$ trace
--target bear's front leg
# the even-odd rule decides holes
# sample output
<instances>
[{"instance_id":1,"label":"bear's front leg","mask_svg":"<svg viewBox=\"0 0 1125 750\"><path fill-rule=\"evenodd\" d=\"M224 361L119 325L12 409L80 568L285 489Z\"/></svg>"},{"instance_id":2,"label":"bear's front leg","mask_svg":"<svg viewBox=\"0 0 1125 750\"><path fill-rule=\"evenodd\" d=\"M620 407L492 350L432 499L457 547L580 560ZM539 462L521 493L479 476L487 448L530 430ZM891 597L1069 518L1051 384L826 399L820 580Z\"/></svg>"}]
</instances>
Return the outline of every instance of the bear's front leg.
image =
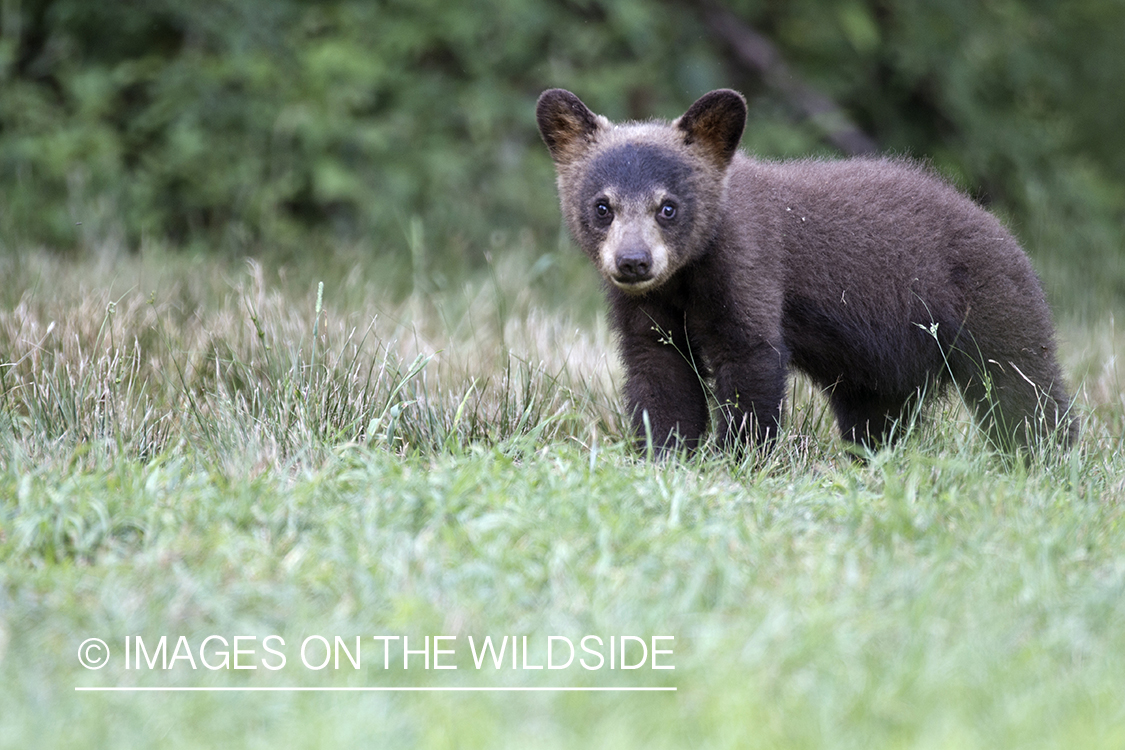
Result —
<instances>
[{"instance_id":1,"label":"bear's front leg","mask_svg":"<svg viewBox=\"0 0 1125 750\"><path fill-rule=\"evenodd\" d=\"M683 328L682 313L678 322L674 311L652 306L641 307L619 301L615 313L621 355L626 370L625 395L638 445L643 451L650 436L655 450L662 455L679 447L694 449L708 428L710 418L704 383L707 374L704 363L694 356Z\"/></svg>"},{"instance_id":2,"label":"bear's front leg","mask_svg":"<svg viewBox=\"0 0 1125 750\"><path fill-rule=\"evenodd\" d=\"M639 351L637 346L625 358L627 375L625 393L639 447L644 449L650 435L654 448L660 456L681 446L691 450L698 445L709 424L709 413L703 383L703 374L694 369L687 354L666 343ZM648 426L644 422L647 414Z\"/></svg>"},{"instance_id":3,"label":"bear's front leg","mask_svg":"<svg viewBox=\"0 0 1125 750\"><path fill-rule=\"evenodd\" d=\"M739 352L737 358L715 362L715 393L721 414L719 439L725 448L740 448L748 443L768 448L779 433L783 398L785 393L787 356L784 345L763 342Z\"/></svg>"}]
</instances>

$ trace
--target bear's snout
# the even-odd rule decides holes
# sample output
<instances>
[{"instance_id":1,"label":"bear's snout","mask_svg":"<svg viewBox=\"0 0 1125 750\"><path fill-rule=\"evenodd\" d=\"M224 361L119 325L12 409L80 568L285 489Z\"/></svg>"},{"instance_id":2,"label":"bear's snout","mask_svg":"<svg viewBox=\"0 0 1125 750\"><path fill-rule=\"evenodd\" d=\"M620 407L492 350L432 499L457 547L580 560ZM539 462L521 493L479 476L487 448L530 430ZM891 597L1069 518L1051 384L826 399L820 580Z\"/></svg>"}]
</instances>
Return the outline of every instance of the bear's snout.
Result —
<instances>
[{"instance_id":1,"label":"bear's snout","mask_svg":"<svg viewBox=\"0 0 1125 750\"><path fill-rule=\"evenodd\" d=\"M652 256L649 250L644 247L622 250L615 257L615 263L617 271L617 281L624 283L638 283L650 279L652 268Z\"/></svg>"}]
</instances>

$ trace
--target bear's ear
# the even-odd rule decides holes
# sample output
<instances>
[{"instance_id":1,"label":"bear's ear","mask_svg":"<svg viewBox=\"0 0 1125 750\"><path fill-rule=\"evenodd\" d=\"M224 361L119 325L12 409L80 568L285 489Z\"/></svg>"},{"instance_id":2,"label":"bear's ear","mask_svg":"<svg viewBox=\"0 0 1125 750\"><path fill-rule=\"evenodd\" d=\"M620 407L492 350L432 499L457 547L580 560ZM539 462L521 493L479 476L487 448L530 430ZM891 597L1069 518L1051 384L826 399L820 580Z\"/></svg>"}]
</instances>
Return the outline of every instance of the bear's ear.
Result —
<instances>
[{"instance_id":1,"label":"bear's ear","mask_svg":"<svg viewBox=\"0 0 1125 750\"><path fill-rule=\"evenodd\" d=\"M702 151L706 158L720 168L726 168L738 147L745 125L747 114L747 105L741 94L729 89L719 89L703 95L673 124L684 133L685 143Z\"/></svg>"},{"instance_id":2,"label":"bear's ear","mask_svg":"<svg viewBox=\"0 0 1125 750\"><path fill-rule=\"evenodd\" d=\"M550 89L543 92L538 100L536 111L537 124L541 135L556 163L564 164L576 158L600 126L598 117L573 93L560 89Z\"/></svg>"}]
</instances>

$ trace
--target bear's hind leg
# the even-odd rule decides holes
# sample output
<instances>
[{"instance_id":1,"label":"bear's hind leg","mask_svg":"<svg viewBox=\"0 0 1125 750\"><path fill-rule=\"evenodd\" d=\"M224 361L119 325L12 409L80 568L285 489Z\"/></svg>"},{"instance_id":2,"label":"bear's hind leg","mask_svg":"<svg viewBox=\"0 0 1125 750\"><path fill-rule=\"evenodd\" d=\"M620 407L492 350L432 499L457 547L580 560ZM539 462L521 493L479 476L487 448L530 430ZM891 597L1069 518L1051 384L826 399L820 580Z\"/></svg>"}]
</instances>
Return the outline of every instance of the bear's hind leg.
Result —
<instances>
[{"instance_id":1,"label":"bear's hind leg","mask_svg":"<svg viewBox=\"0 0 1125 750\"><path fill-rule=\"evenodd\" d=\"M1011 453L1022 447L1031 448L1040 443L1053 440L1064 447L1072 445L1077 436L1077 424L1070 412L1070 399L1063 386L1057 364L1051 359L1035 359L1026 356L1020 362L988 360L986 367L976 363L972 368L972 376L961 380L965 398L996 449Z\"/></svg>"}]
</instances>

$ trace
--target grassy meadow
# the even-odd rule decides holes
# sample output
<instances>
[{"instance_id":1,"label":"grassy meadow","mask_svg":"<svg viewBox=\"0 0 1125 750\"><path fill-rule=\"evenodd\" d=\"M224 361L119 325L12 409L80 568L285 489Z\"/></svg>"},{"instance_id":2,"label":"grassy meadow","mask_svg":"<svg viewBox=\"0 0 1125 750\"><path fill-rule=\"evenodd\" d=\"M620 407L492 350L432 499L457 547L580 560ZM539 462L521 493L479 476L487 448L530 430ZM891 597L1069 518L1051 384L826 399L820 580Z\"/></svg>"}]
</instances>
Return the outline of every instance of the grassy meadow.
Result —
<instances>
[{"instance_id":1,"label":"grassy meadow","mask_svg":"<svg viewBox=\"0 0 1125 750\"><path fill-rule=\"evenodd\" d=\"M1061 352L1084 425L1080 445L1068 453L1015 464L989 453L963 407L948 398L911 426L906 441L857 463L844 452L822 398L797 379L776 451L738 461L711 448L656 464L633 451L624 437L619 373L595 275L574 251L493 253L493 263L464 283L439 282L346 254L280 267L160 252L119 255L110 250L67 261L40 251L0 257L0 747L751 748L1119 748L1125 745L1125 437L1125 334L1112 318L1058 312ZM548 638L565 636L576 648L587 635L630 648L612 671L609 652L548 670ZM672 691L383 692L341 690L361 687L676 688ZM336 691L79 692L76 687L281 688L326 687ZM473 662L485 636L520 644L520 660ZM97 670L80 665L80 646L95 636L109 645L109 664ZM125 644L140 636L146 662L126 668ZM165 670L154 649L163 635L172 664Z\"/></svg>"}]
</instances>

